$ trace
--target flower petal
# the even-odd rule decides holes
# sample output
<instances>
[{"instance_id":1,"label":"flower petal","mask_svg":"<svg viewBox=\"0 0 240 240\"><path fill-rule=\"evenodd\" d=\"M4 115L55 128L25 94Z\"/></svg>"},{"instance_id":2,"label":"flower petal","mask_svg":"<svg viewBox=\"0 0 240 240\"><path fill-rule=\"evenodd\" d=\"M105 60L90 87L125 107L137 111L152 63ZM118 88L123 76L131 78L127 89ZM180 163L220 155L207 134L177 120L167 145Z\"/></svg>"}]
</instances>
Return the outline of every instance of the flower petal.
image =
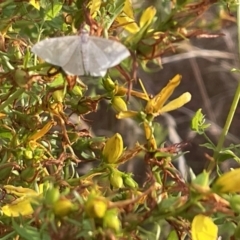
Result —
<instances>
[{"instance_id":1,"label":"flower petal","mask_svg":"<svg viewBox=\"0 0 240 240\"><path fill-rule=\"evenodd\" d=\"M191 228L192 232L192 239L195 240L216 240L217 238L218 232L218 228L213 222L211 218L204 215L199 214L194 217Z\"/></svg>"},{"instance_id":2,"label":"flower petal","mask_svg":"<svg viewBox=\"0 0 240 240\"><path fill-rule=\"evenodd\" d=\"M187 92L183 94L179 97L171 101L163 107L162 108L160 111L161 114L165 112L167 112L177 109L181 107L187 103L191 100L191 94L188 92Z\"/></svg>"}]
</instances>

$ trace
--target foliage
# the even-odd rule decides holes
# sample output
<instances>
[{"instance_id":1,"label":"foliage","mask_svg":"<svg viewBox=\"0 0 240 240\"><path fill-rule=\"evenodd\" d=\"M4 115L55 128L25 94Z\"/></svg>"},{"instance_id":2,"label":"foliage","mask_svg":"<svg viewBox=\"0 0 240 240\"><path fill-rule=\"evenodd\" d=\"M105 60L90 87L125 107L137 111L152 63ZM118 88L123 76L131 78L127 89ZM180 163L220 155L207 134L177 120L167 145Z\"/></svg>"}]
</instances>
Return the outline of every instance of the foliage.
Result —
<instances>
[{"instance_id":1,"label":"foliage","mask_svg":"<svg viewBox=\"0 0 240 240\"><path fill-rule=\"evenodd\" d=\"M209 158L210 162L209 167L189 183L184 179L173 165L171 160L179 156L184 143L175 144L168 147L161 146L156 140L155 125L156 117L164 113L180 108L191 100L191 94L187 92L175 99L167 102L175 89L181 83L181 76L176 74L156 96L149 96L140 80L142 91L136 91L132 89L136 76L137 67L141 66L145 72L154 71L150 66L153 62L160 70L161 66L160 57L165 53L174 51L178 42L189 38L208 34L206 30L214 26L204 25L195 19L218 1L171 1L162 1L159 7L149 6L144 10L139 6L133 5L130 0L103 1L97 0L87 1L35 0L19 1L8 0L0 2L1 15L0 76L1 81L0 108L0 162L1 198L0 239L72 239L158 239L163 236L167 239L216 239L219 232L228 224L230 236L239 238L238 214L240 210L239 203L239 185L231 184L232 178L236 184L239 180L239 169L221 176L220 171L215 182L211 174L214 168L230 157L240 161L234 148L219 149L210 141L205 132L208 126L200 109L192 120L192 130L205 136L207 142L205 146L213 150L214 156ZM40 40L50 37L63 36L76 34L85 25L89 26L91 35L106 37L122 42L131 51L131 56L116 67L109 69L108 75L101 79L93 79L89 76L79 77L66 75L60 68L43 62L31 53L31 47ZM109 137L92 136L89 130L75 126L71 119L72 114L76 114L83 119L87 118L87 114L97 111L99 101L108 101L111 107L115 110L117 119L132 118L141 127L145 134L145 142L138 142L130 149L124 147L124 140L118 132ZM119 166L126 162L132 161L138 155L145 160L148 171L148 176L143 185L139 186L131 173L120 171ZM77 170L78 163L88 163L93 161L99 164L80 177ZM142 103L142 109L133 109L127 100L132 96ZM86 86L92 82L101 94L90 95ZM163 233L162 226L170 226L169 233ZM230 2L231 8L236 3Z\"/></svg>"}]
</instances>

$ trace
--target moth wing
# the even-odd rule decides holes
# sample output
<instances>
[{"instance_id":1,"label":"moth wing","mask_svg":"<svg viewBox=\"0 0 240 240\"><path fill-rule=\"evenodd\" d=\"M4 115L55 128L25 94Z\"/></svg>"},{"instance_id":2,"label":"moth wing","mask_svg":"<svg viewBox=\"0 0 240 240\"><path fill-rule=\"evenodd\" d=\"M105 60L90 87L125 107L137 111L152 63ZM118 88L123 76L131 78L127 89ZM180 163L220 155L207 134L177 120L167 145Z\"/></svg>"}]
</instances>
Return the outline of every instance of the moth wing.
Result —
<instances>
[{"instance_id":1,"label":"moth wing","mask_svg":"<svg viewBox=\"0 0 240 240\"><path fill-rule=\"evenodd\" d=\"M111 40L97 37L90 36L89 39L89 51L91 58L91 62L93 58L94 60L95 58L94 67L98 70L107 69L117 65L118 64L123 60L129 56L130 56L130 54L127 48L122 44L116 41Z\"/></svg>"},{"instance_id":2,"label":"moth wing","mask_svg":"<svg viewBox=\"0 0 240 240\"><path fill-rule=\"evenodd\" d=\"M92 44L91 39L88 38L87 42L85 43L78 44L74 52L72 53L71 57L68 62L65 63L62 67L67 73L71 73L72 74L81 76L85 75L98 76L104 76L106 73L106 69L102 69L101 64L107 61L109 61L108 60L105 55L103 55L101 50L93 43ZM81 49L83 48L87 48L85 50Z\"/></svg>"},{"instance_id":3,"label":"moth wing","mask_svg":"<svg viewBox=\"0 0 240 240\"><path fill-rule=\"evenodd\" d=\"M69 74L81 76L85 75L86 68L85 70L83 63L83 58L81 50L81 44L78 40L78 44L76 46L74 51L72 53L71 51L71 56L68 60L67 62L66 62L61 66L65 72Z\"/></svg>"},{"instance_id":4,"label":"moth wing","mask_svg":"<svg viewBox=\"0 0 240 240\"><path fill-rule=\"evenodd\" d=\"M104 67L108 65L109 61L105 54L104 55L102 51L94 42L93 43L89 37L87 44L84 46L82 46L87 48L85 52L86 52L86 56L83 55L83 60L85 63L85 69L86 73L92 76L103 76L106 74L107 68L108 67Z\"/></svg>"},{"instance_id":5,"label":"moth wing","mask_svg":"<svg viewBox=\"0 0 240 240\"><path fill-rule=\"evenodd\" d=\"M39 42L33 46L31 51L47 62L61 67L72 61L72 58L76 59L76 56L78 53L79 59L77 60L81 59L79 47L81 43L81 38L78 36L63 36L65 37L50 38Z\"/></svg>"}]
</instances>

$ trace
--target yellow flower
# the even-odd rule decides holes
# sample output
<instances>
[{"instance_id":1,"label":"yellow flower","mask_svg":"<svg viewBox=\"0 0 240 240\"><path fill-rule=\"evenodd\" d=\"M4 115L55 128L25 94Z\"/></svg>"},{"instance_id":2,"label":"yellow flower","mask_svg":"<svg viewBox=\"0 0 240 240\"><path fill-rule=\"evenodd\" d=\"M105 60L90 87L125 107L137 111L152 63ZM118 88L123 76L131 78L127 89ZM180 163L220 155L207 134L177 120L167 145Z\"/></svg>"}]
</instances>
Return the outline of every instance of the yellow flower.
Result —
<instances>
[{"instance_id":1,"label":"yellow flower","mask_svg":"<svg viewBox=\"0 0 240 240\"><path fill-rule=\"evenodd\" d=\"M142 13L139 24L140 26L140 28L142 28L146 26L149 26L153 20L156 14L156 9L152 6L149 7Z\"/></svg>"},{"instance_id":2,"label":"yellow flower","mask_svg":"<svg viewBox=\"0 0 240 240\"><path fill-rule=\"evenodd\" d=\"M28 140L31 141L36 141L43 137L52 127L53 125L54 127L55 123L54 121L50 121L48 122L44 125L42 129L39 130L35 133L28 137Z\"/></svg>"},{"instance_id":3,"label":"yellow flower","mask_svg":"<svg viewBox=\"0 0 240 240\"><path fill-rule=\"evenodd\" d=\"M217 238L218 232L218 228L213 222L211 218L200 214L194 217L191 228L192 235L192 239L195 240L216 240Z\"/></svg>"},{"instance_id":4,"label":"yellow flower","mask_svg":"<svg viewBox=\"0 0 240 240\"><path fill-rule=\"evenodd\" d=\"M7 204L2 207L2 211L6 216L13 217L23 216L30 215L34 212L33 211L31 204L33 201L33 197L21 197L19 198L18 198L9 204Z\"/></svg>"},{"instance_id":5,"label":"yellow flower","mask_svg":"<svg viewBox=\"0 0 240 240\"><path fill-rule=\"evenodd\" d=\"M119 16L116 19L117 22L122 25L124 29L125 29L129 32L133 34L139 31L139 28L135 21L132 4L131 0L126 0L124 4L123 10Z\"/></svg>"},{"instance_id":6,"label":"yellow flower","mask_svg":"<svg viewBox=\"0 0 240 240\"><path fill-rule=\"evenodd\" d=\"M155 8L151 6L144 10L140 18L139 25L135 22L134 14L133 11L132 4L130 0L126 0L125 3L122 13L116 18L116 21L123 26L123 28L129 32L130 33L135 34L141 32L142 29L145 29L149 27L154 20L154 18L156 14L156 10Z\"/></svg>"},{"instance_id":7,"label":"yellow flower","mask_svg":"<svg viewBox=\"0 0 240 240\"><path fill-rule=\"evenodd\" d=\"M191 100L191 94L187 92L183 94L179 97L171 101L167 104L164 107L164 105L169 98L172 94L175 89L180 83L181 79L181 75L177 75L172 79L170 80L166 87L161 90L155 97L149 100L145 108L145 112L148 114L153 114L151 115L157 116L165 112L168 112L179 108Z\"/></svg>"},{"instance_id":8,"label":"yellow flower","mask_svg":"<svg viewBox=\"0 0 240 240\"><path fill-rule=\"evenodd\" d=\"M90 14L94 19L97 15L98 10L99 11L102 1L100 0L91 0L90 2L89 0L88 7L90 10Z\"/></svg>"},{"instance_id":9,"label":"yellow flower","mask_svg":"<svg viewBox=\"0 0 240 240\"><path fill-rule=\"evenodd\" d=\"M213 185L212 189L217 192L226 193L231 193L240 192L240 183L239 185L240 179L240 168L238 168L226 173L219 177Z\"/></svg>"},{"instance_id":10,"label":"yellow flower","mask_svg":"<svg viewBox=\"0 0 240 240\"><path fill-rule=\"evenodd\" d=\"M2 212L7 216L17 217L22 215L23 216L29 215L33 213L33 209L31 205L33 203L37 203L37 199L42 195L29 188L17 187L10 185L6 185L5 184L4 189L8 194L12 194L20 198L18 198L9 204L7 204L2 207Z\"/></svg>"},{"instance_id":11,"label":"yellow flower","mask_svg":"<svg viewBox=\"0 0 240 240\"><path fill-rule=\"evenodd\" d=\"M72 211L73 211L74 207L74 205L71 201L71 200L64 198L62 199L60 199L56 201L53 205L53 212L54 212L56 216L61 217L63 217L67 215Z\"/></svg>"},{"instance_id":12,"label":"yellow flower","mask_svg":"<svg viewBox=\"0 0 240 240\"><path fill-rule=\"evenodd\" d=\"M164 105L169 98L172 94L175 89L180 83L181 79L181 75L177 75L171 80L170 80L166 87L161 90L156 96L151 99L149 97L142 84L142 87L145 93L145 98L141 98L148 101L147 102L144 112L146 114L151 115L155 117L164 113L167 112L180 108L191 100L191 94L188 92L183 93L181 96L171 101L165 105ZM131 117L136 117L139 113L135 111L122 111L124 112L119 112L116 117L120 119Z\"/></svg>"}]
</instances>

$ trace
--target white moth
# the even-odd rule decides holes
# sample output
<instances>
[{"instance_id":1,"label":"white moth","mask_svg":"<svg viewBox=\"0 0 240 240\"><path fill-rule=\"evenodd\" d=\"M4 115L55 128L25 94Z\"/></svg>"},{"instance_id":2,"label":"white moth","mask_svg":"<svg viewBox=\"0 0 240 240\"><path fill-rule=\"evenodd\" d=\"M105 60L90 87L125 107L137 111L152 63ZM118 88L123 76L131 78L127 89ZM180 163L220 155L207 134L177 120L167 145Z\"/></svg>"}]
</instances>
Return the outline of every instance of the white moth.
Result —
<instances>
[{"instance_id":1,"label":"white moth","mask_svg":"<svg viewBox=\"0 0 240 240\"><path fill-rule=\"evenodd\" d=\"M35 44L32 48L32 52L34 53L47 62L60 67L68 74L81 76L86 75L90 75L95 77L100 76L105 76L107 69L117 65L123 60L129 56L130 54L127 48L119 42L111 40L93 36L89 36L86 31L82 31L81 36L68 36L53 38L46 39Z\"/></svg>"}]
</instances>

